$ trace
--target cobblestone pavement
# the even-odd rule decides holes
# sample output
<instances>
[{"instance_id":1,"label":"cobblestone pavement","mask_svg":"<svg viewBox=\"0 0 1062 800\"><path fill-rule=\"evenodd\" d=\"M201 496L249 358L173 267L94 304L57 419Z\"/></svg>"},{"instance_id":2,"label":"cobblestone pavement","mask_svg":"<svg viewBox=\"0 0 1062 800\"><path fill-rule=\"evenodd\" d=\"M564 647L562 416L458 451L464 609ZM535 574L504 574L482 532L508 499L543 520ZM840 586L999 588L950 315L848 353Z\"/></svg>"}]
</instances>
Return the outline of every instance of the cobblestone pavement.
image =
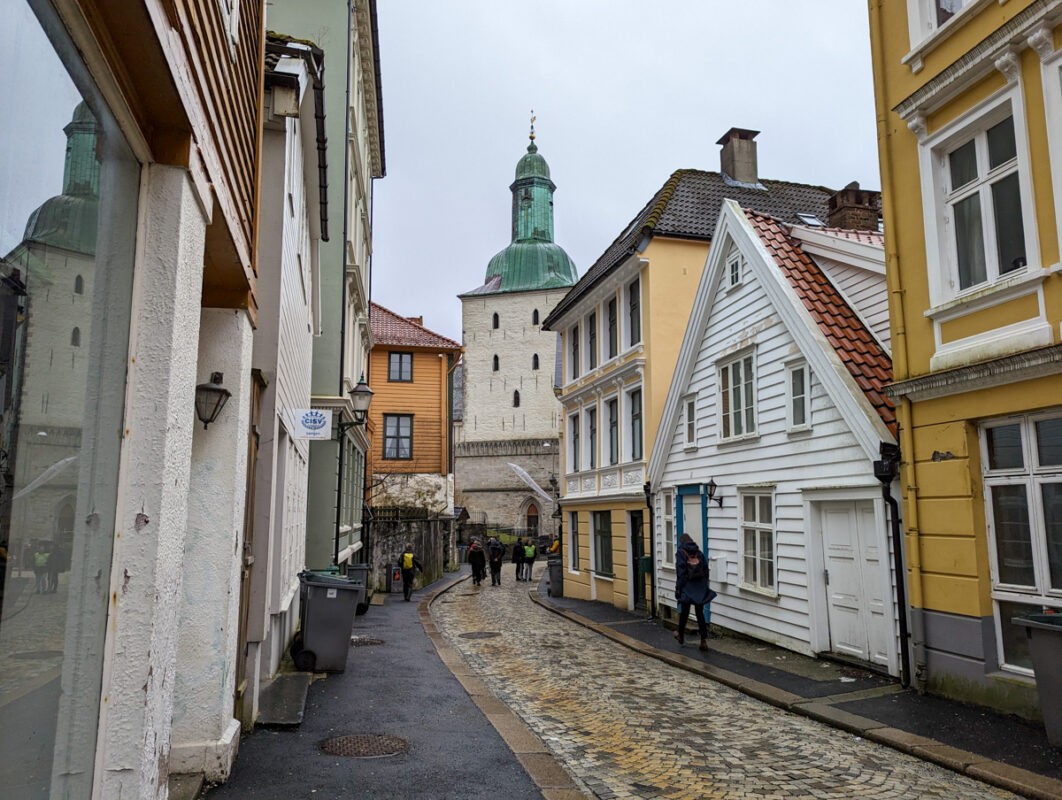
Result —
<instances>
[{"instance_id":1,"label":"cobblestone pavement","mask_svg":"<svg viewBox=\"0 0 1062 800\"><path fill-rule=\"evenodd\" d=\"M17 574L13 571L7 578L3 607L3 617L0 621L0 707L57 677L62 665L65 628L67 617L67 573L60 574L58 590L55 594L34 594L34 576L29 572Z\"/></svg>"},{"instance_id":2,"label":"cobblestone pavement","mask_svg":"<svg viewBox=\"0 0 1062 800\"><path fill-rule=\"evenodd\" d=\"M506 573L502 587L459 585L433 603L432 615L440 631L495 694L533 729L570 773L598 798L796 799L1009 798L1015 795L893 750L775 708L719 684L636 653L537 606L528 598L529 583L517 583Z\"/></svg>"}]
</instances>

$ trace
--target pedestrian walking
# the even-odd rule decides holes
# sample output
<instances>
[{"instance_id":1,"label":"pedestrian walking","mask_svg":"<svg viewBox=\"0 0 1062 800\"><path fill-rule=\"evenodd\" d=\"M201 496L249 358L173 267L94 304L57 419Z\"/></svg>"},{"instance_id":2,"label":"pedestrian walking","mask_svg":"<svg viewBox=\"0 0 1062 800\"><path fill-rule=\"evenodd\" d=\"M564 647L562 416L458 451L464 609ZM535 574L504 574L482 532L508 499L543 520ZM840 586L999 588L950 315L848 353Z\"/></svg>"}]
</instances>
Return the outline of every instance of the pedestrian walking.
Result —
<instances>
[{"instance_id":1,"label":"pedestrian walking","mask_svg":"<svg viewBox=\"0 0 1062 800\"><path fill-rule=\"evenodd\" d=\"M35 593L40 594L47 592L47 585L49 553L42 541L38 546L33 557L35 581Z\"/></svg>"},{"instance_id":2,"label":"pedestrian walking","mask_svg":"<svg viewBox=\"0 0 1062 800\"><path fill-rule=\"evenodd\" d=\"M522 537L518 537L513 547L511 560L515 567L515 579L518 581L523 580L522 574L523 572L524 550L524 545Z\"/></svg>"},{"instance_id":3,"label":"pedestrian walking","mask_svg":"<svg viewBox=\"0 0 1062 800\"><path fill-rule=\"evenodd\" d=\"M491 578L491 585L501 585L501 571L504 558L504 547L496 537L491 537L488 542L487 549L487 555Z\"/></svg>"},{"instance_id":4,"label":"pedestrian walking","mask_svg":"<svg viewBox=\"0 0 1062 800\"><path fill-rule=\"evenodd\" d=\"M400 566L402 575L404 600L410 601L413 589L413 584L416 571L423 572L423 568L421 563L414 554L412 543L407 543L403 552L400 557Z\"/></svg>"},{"instance_id":5,"label":"pedestrian walking","mask_svg":"<svg viewBox=\"0 0 1062 800\"><path fill-rule=\"evenodd\" d=\"M529 537L524 547L524 580L532 581L532 571L537 549L533 539Z\"/></svg>"},{"instance_id":6,"label":"pedestrian walking","mask_svg":"<svg viewBox=\"0 0 1062 800\"><path fill-rule=\"evenodd\" d=\"M483 579L486 573L486 554L478 541L473 539L468 554L468 563L471 565L473 581L475 586L480 586Z\"/></svg>"},{"instance_id":7,"label":"pedestrian walking","mask_svg":"<svg viewBox=\"0 0 1062 800\"><path fill-rule=\"evenodd\" d=\"M676 559L676 581L675 596L679 603L679 615L678 626L675 636L680 645L684 644L686 626L689 616L691 605L694 609L700 638L699 650L707 651L708 628L704 608L717 594L710 589L708 582L708 571L705 557L691 537L687 534L683 534L680 539L680 544Z\"/></svg>"}]
</instances>

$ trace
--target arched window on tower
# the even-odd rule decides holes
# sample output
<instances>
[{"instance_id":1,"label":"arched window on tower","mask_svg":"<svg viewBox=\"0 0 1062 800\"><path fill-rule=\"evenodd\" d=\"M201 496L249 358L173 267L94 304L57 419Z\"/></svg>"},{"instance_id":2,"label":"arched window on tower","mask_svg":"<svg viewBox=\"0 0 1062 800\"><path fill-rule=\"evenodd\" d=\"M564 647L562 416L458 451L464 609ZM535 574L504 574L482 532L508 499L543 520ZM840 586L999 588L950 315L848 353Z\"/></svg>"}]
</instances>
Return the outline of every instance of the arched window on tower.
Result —
<instances>
[{"instance_id":1,"label":"arched window on tower","mask_svg":"<svg viewBox=\"0 0 1062 800\"><path fill-rule=\"evenodd\" d=\"M539 358L538 354L533 354L532 361L532 370L539 370Z\"/></svg>"},{"instance_id":2,"label":"arched window on tower","mask_svg":"<svg viewBox=\"0 0 1062 800\"><path fill-rule=\"evenodd\" d=\"M520 405L520 394L517 389L513 394L513 407L517 409Z\"/></svg>"},{"instance_id":3,"label":"arched window on tower","mask_svg":"<svg viewBox=\"0 0 1062 800\"><path fill-rule=\"evenodd\" d=\"M538 309L534 309L532 313L532 324L538 325L540 320L539 317L539 313Z\"/></svg>"},{"instance_id":4,"label":"arched window on tower","mask_svg":"<svg viewBox=\"0 0 1062 800\"><path fill-rule=\"evenodd\" d=\"M80 330L77 326L72 329L70 344L71 342L71 346L79 347L81 343L81 335Z\"/></svg>"},{"instance_id":5,"label":"arched window on tower","mask_svg":"<svg viewBox=\"0 0 1062 800\"><path fill-rule=\"evenodd\" d=\"M493 313L492 318L492 329L499 329L499 317L498 313Z\"/></svg>"},{"instance_id":6,"label":"arched window on tower","mask_svg":"<svg viewBox=\"0 0 1062 800\"><path fill-rule=\"evenodd\" d=\"M499 359L498 355L493 355L493 371L499 371Z\"/></svg>"},{"instance_id":7,"label":"arched window on tower","mask_svg":"<svg viewBox=\"0 0 1062 800\"><path fill-rule=\"evenodd\" d=\"M84 283L82 275L76 275L74 283L74 293L80 295L84 293Z\"/></svg>"}]
</instances>

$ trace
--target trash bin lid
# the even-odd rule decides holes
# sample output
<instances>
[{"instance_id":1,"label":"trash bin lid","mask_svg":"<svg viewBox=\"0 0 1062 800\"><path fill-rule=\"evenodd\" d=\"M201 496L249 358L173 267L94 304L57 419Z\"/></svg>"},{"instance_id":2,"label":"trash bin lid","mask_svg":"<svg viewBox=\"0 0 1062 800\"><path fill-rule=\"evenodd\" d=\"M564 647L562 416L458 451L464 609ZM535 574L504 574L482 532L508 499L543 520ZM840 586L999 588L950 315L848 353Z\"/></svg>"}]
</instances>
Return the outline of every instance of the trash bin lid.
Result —
<instances>
[{"instance_id":1,"label":"trash bin lid","mask_svg":"<svg viewBox=\"0 0 1062 800\"><path fill-rule=\"evenodd\" d=\"M324 571L313 571L307 570L299 573L300 583L309 585L326 586L337 586L345 588L350 588L356 583L361 586L363 581L355 581L346 577Z\"/></svg>"}]
</instances>

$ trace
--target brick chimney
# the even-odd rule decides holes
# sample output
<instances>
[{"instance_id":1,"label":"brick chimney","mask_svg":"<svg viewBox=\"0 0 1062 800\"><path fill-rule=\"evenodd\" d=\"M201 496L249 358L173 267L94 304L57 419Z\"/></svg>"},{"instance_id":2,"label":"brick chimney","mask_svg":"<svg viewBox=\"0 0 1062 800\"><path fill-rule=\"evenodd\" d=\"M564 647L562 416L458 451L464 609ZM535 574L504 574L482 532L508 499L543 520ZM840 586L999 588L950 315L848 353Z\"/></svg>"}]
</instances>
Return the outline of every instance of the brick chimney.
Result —
<instances>
[{"instance_id":1,"label":"brick chimney","mask_svg":"<svg viewBox=\"0 0 1062 800\"><path fill-rule=\"evenodd\" d=\"M861 189L858 182L852 182L828 199L828 226L853 230L879 230L881 214L881 192Z\"/></svg>"},{"instance_id":2,"label":"brick chimney","mask_svg":"<svg viewBox=\"0 0 1062 800\"><path fill-rule=\"evenodd\" d=\"M732 180L747 184L758 184L757 153L755 139L759 131L737 128L732 128L716 143L722 146L721 155L721 171Z\"/></svg>"}]
</instances>

